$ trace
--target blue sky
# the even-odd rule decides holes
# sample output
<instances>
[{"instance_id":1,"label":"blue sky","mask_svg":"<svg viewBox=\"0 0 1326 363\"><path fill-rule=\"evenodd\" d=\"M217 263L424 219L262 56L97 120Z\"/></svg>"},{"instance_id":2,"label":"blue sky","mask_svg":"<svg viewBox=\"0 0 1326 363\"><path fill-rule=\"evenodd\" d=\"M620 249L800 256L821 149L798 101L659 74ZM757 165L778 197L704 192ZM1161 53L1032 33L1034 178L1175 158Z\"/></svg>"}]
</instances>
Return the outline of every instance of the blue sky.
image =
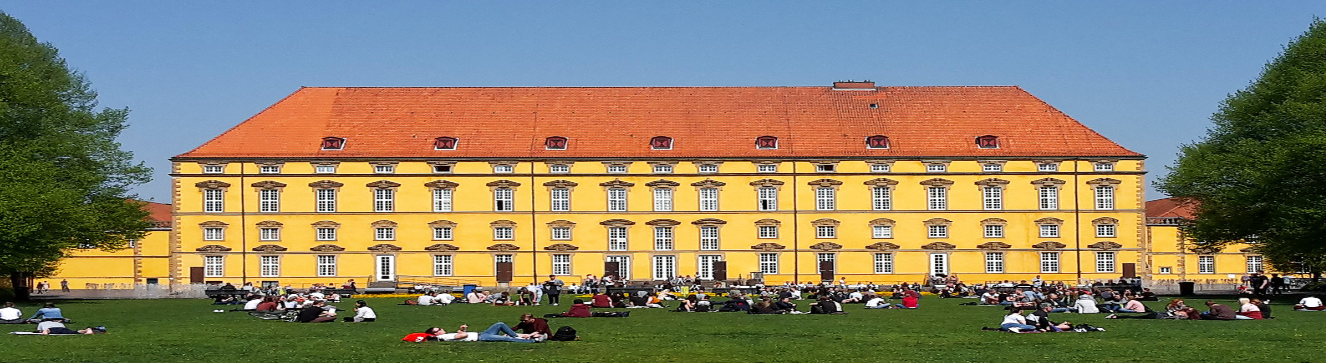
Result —
<instances>
[{"instance_id":1,"label":"blue sky","mask_svg":"<svg viewBox=\"0 0 1326 363\"><path fill-rule=\"evenodd\" d=\"M130 128L120 137L123 146L156 170L154 181L135 189L143 198L170 203L168 157L187 151L254 114L302 86L818 86L845 79L871 79L882 85L1018 85L1124 146L1148 155L1149 180L1164 173L1181 144L1199 139L1210 123L1209 117L1228 94L1246 86L1289 40L1305 31L1313 17L1326 15L1326 4L1315 2L1151 1L1089 2L1021 2L961 1L901 3L889 2L553 2L549 1L409 2L365 5L338 1L276 2L0 1L0 9L23 21L41 40L56 45L72 67L86 73L105 107L130 107ZM1152 187L1147 198L1162 197Z\"/></svg>"}]
</instances>

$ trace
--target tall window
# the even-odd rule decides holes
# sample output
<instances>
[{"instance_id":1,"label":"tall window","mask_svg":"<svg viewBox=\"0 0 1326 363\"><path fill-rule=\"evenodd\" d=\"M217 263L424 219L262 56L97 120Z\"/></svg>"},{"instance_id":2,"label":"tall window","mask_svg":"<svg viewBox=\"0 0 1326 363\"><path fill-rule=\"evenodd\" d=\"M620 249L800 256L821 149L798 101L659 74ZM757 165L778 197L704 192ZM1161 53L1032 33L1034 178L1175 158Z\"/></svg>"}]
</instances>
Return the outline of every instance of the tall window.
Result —
<instances>
[{"instance_id":1,"label":"tall window","mask_svg":"<svg viewBox=\"0 0 1326 363\"><path fill-rule=\"evenodd\" d=\"M572 270L571 267L571 255L567 254L554 254L552 257L552 274L563 276L571 275Z\"/></svg>"},{"instance_id":2,"label":"tall window","mask_svg":"<svg viewBox=\"0 0 1326 363\"><path fill-rule=\"evenodd\" d=\"M893 255L889 253L876 253L874 256L874 270L876 274L888 274L893 273Z\"/></svg>"},{"instance_id":3,"label":"tall window","mask_svg":"<svg viewBox=\"0 0 1326 363\"><path fill-rule=\"evenodd\" d=\"M778 238L778 226L758 226L758 238L767 238L771 239L774 238Z\"/></svg>"},{"instance_id":4,"label":"tall window","mask_svg":"<svg viewBox=\"0 0 1326 363\"><path fill-rule=\"evenodd\" d=\"M654 246L655 250L668 251L673 249L673 231L672 227L660 226L654 226Z\"/></svg>"},{"instance_id":5,"label":"tall window","mask_svg":"<svg viewBox=\"0 0 1326 363\"><path fill-rule=\"evenodd\" d=\"M324 227L320 227L316 229L316 234L317 240L322 241L334 241L337 239L336 232L336 228Z\"/></svg>"},{"instance_id":6,"label":"tall window","mask_svg":"<svg viewBox=\"0 0 1326 363\"><path fill-rule=\"evenodd\" d=\"M700 250L719 250L719 228L716 226L700 226Z\"/></svg>"},{"instance_id":7,"label":"tall window","mask_svg":"<svg viewBox=\"0 0 1326 363\"><path fill-rule=\"evenodd\" d=\"M514 260L513 255L509 254L499 254L494 256L494 271L496 273L497 265L501 263L512 263L512 271L515 271Z\"/></svg>"},{"instance_id":8,"label":"tall window","mask_svg":"<svg viewBox=\"0 0 1326 363\"><path fill-rule=\"evenodd\" d=\"M666 188L653 188L654 198L654 211L673 211L672 195L673 190Z\"/></svg>"},{"instance_id":9,"label":"tall window","mask_svg":"<svg viewBox=\"0 0 1326 363\"><path fill-rule=\"evenodd\" d=\"M278 277L280 274L279 256L260 256L260 277Z\"/></svg>"},{"instance_id":10,"label":"tall window","mask_svg":"<svg viewBox=\"0 0 1326 363\"><path fill-rule=\"evenodd\" d=\"M1264 270L1263 263L1263 256L1246 256L1246 272L1250 274L1253 273L1257 273L1260 271Z\"/></svg>"},{"instance_id":11,"label":"tall window","mask_svg":"<svg viewBox=\"0 0 1326 363\"><path fill-rule=\"evenodd\" d=\"M1199 273L1204 274L1211 274L1215 273L1215 265L1214 256L1198 256L1198 261Z\"/></svg>"},{"instance_id":12,"label":"tall window","mask_svg":"<svg viewBox=\"0 0 1326 363\"><path fill-rule=\"evenodd\" d=\"M882 225L876 225L872 227L872 238L881 238L885 239L889 238L893 238L892 230L892 226Z\"/></svg>"},{"instance_id":13,"label":"tall window","mask_svg":"<svg viewBox=\"0 0 1326 363\"><path fill-rule=\"evenodd\" d=\"M259 191L259 212L279 212L279 190L273 189L263 189Z\"/></svg>"},{"instance_id":14,"label":"tall window","mask_svg":"<svg viewBox=\"0 0 1326 363\"><path fill-rule=\"evenodd\" d=\"M1116 237L1116 225L1112 224L1100 224L1096 226L1096 233L1097 237L1102 237L1106 238L1111 237Z\"/></svg>"},{"instance_id":15,"label":"tall window","mask_svg":"<svg viewBox=\"0 0 1326 363\"><path fill-rule=\"evenodd\" d=\"M718 188L699 188L699 202L700 211L718 211Z\"/></svg>"},{"instance_id":16,"label":"tall window","mask_svg":"<svg viewBox=\"0 0 1326 363\"><path fill-rule=\"evenodd\" d=\"M453 231L452 227L433 227L433 240L453 240Z\"/></svg>"},{"instance_id":17,"label":"tall window","mask_svg":"<svg viewBox=\"0 0 1326 363\"><path fill-rule=\"evenodd\" d=\"M764 274L778 274L779 268L779 258L777 253L759 253L759 264L760 272Z\"/></svg>"},{"instance_id":18,"label":"tall window","mask_svg":"<svg viewBox=\"0 0 1326 363\"><path fill-rule=\"evenodd\" d=\"M931 259L930 271L931 275L948 274L949 268L948 259L948 255L944 253L933 253L929 255Z\"/></svg>"},{"instance_id":19,"label":"tall window","mask_svg":"<svg viewBox=\"0 0 1326 363\"><path fill-rule=\"evenodd\" d=\"M835 190L831 187L819 187L815 189L816 207L817 210L835 210Z\"/></svg>"},{"instance_id":20,"label":"tall window","mask_svg":"<svg viewBox=\"0 0 1326 363\"><path fill-rule=\"evenodd\" d=\"M497 226L493 228L493 240L514 240L514 227L506 226Z\"/></svg>"},{"instance_id":21,"label":"tall window","mask_svg":"<svg viewBox=\"0 0 1326 363\"><path fill-rule=\"evenodd\" d=\"M988 224L984 226L984 238L1004 238L1004 226L996 224Z\"/></svg>"},{"instance_id":22,"label":"tall window","mask_svg":"<svg viewBox=\"0 0 1326 363\"><path fill-rule=\"evenodd\" d=\"M676 256L668 256L660 255L653 258L654 262L653 277L654 280L669 280L676 276Z\"/></svg>"},{"instance_id":23,"label":"tall window","mask_svg":"<svg viewBox=\"0 0 1326 363\"><path fill-rule=\"evenodd\" d=\"M1004 254L1001 252L985 252L985 265L986 273L1004 273Z\"/></svg>"},{"instance_id":24,"label":"tall window","mask_svg":"<svg viewBox=\"0 0 1326 363\"><path fill-rule=\"evenodd\" d=\"M1111 186L1102 185L1095 188L1095 204L1097 210L1110 210L1114 209L1114 188Z\"/></svg>"},{"instance_id":25,"label":"tall window","mask_svg":"<svg viewBox=\"0 0 1326 363\"><path fill-rule=\"evenodd\" d=\"M558 212L563 212L570 211L570 190L566 188L554 188L550 190L551 202L551 211Z\"/></svg>"},{"instance_id":26,"label":"tall window","mask_svg":"<svg viewBox=\"0 0 1326 363\"><path fill-rule=\"evenodd\" d=\"M204 212L223 212L224 201L223 201L224 191L220 189L203 189L204 205Z\"/></svg>"},{"instance_id":27,"label":"tall window","mask_svg":"<svg viewBox=\"0 0 1326 363\"><path fill-rule=\"evenodd\" d=\"M394 235L395 227L375 227L375 240L395 240L395 233Z\"/></svg>"},{"instance_id":28,"label":"tall window","mask_svg":"<svg viewBox=\"0 0 1326 363\"><path fill-rule=\"evenodd\" d=\"M1002 188L994 186L987 186L983 188L983 205L985 210L998 210L1002 209Z\"/></svg>"},{"instance_id":29,"label":"tall window","mask_svg":"<svg viewBox=\"0 0 1326 363\"><path fill-rule=\"evenodd\" d=\"M698 255L698 260L697 279L710 280L714 278L713 274L714 270L713 267L714 263L721 260L722 255Z\"/></svg>"},{"instance_id":30,"label":"tall window","mask_svg":"<svg viewBox=\"0 0 1326 363\"><path fill-rule=\"evenodd\" d=\"M203 239L209 241L217 241L224 240L224 229L220 227L204 227L203 230Z\"/></svg>"},{"instance_id":31,"label":"tall window","mask_svg":"<svg viewBox=\"0 0 1326 363\"><path fill-rule=\"evenodd\" d=\"M336 212L336 189L327 189L316 189L315 194L317 212L327 213L330 212Z\"/></svg>"},{"instance_id":32,"label":"tall window","mask_svg":"<svg viewBox=\"0 0 1326 363\"><path fill-rule=\"evenodd\" d=\"M836 270L836 254L832 253L817 253L817 262L830 262L834 269ZM818 263L817 266L818 268Z\"/></svg>"},{"instance_id":33,"label":"tall window","mask_svg":"<svg viewBox=\"0 0 1326 363\"><path fill-rule=\"evenodd\" d=\"M773 187L760 187L757 192L758 196L758 210L763 211L777 211L777 189Z\"/></svg>"},{"instance_id":34,"label":"tall window","mask_svg":"<svg viewBox=\"0 0 1326 363\"><path fill-rule=\"evenodd\" d=\"M872 188L872 206L873 210L891 210L891 188L887 187L878 186Z\"/></svg>"},{"instance_id":35,"label":"tall window","mask_svg":"<svg viewBox=\"0 0 1326 363\"><path fill-rule=\"evenodd\" d=\"M275 241L280 240L280 228L259 228L260 240L265 241Z\"/></svg>"},{"instance_id":36,"label":"tall window","mask_svg":"<svg viewBox=\"0 0 1326 363\"><path fill-rule=\"evenodd\" d=\"M514 191L509 188L497 188L493 190L494 200L494 211L514 211Z\"/></svg>"},{"instance_id":37,"label":"tall window","mask_svg":"<svg viewBox=\"0 0 1326 363\"><path fill-rule=\"evenodd\" d=\"M623 212L627 211L627 196L626 189L622 188L608 188L608 211L613 212Z\"/></svg>"},{"instance_id":38,"label":"tall window","mask_svg":"<svg viewBox=\"0 0 1326 363\"><path fill-rule=\"evenodd\" d=\"M1039 227L1039 237L1044 238L1057 238L1060 236L1059 229L1059 225L1051 224L1040 224Z\"/></svg>"},{"instance_id":39,"label":"tall window","mask_svg":"<svg viewBox=\"0 0 1326 363\"><path fill-rule=\"evenodd\" d=\"M946 198L947 194L947 189L943 187L935 187L933 186L928 188L928 210L946 210L947 206L947 202Z\"/></svg>"},{"instance_id":40,"label":"tall window","mask_svg":"<svg viewBox=\"0 0 1326 363\"><path fill-rule=\"evenodd\" d=\"M626 251L628 247L627 231L626 227L608 227L608 233L609 251Z\"/></svg>"},{"instance_id":41,"label":"tall window","mask_svg":"<svg viewBox=\"0 0 1326 363\"><path fill-rule=\"evenodd\" d=\"M394 211L394 189L384 189L374 189L374 212L390 212Z\"/></svg>"},{"instance_id":42,"label":"tall window","mask_svg":"<svg viewBox=\"0 0 1326 363\"><path fill-rule=\"evenodd\" d=\"M1053 186L1041 186L1039 189L1039 205L1041 210L1054 210L1058 209L1058 188Z\"/></svg>"},{"instance_id":43,"label":"tall window","mask_svg":"<svg viewBox=\"0 0 1326 363\"><path fill-rule=\"evenodd\" d=\"M571 240L571 227L551 227L551 239L556 240Z\"/></svg>"},{"instance_id":44,"label":"tall window","mask_svg":"<svg viewBox=\"0 0 1326 363\"><path fill-rule=\"evenodd\" d=\"M929 225L927 229L928 229L928 238L948 238L948 225Z\"/></svg>"},{"instance_id":45,"label":"tall window","mask_svg":"<svg viewBox=\"0 0 1326 363\"><path fill-rule=\"evenodd\" d=\"M204 256L204 273L205 277L222 277L224 274L224 256Z\"/></svg>"},{"instance_id":46,"label":"tall window","mask_svg":"<svg viewBox=\"0 0 1326 363\"><path fill-rule=\"evenodd\" d=\"M317 255L317 275L321 277L336 276L337 274L337 256L333 255Z\"/></svg>"},{"instance_id":47,"label":"tall window","mask_svg":"<svg viewBox=\"0 0 1326 363\"><path fill-rule=\"evenodd\" d=\"M1040 264L1042 273L1059 273L1059 253L1055 252L1040 252Z\"/></svg>"},{"instance_id":48,"label":"tall window","mask_svg":"<svg viewBox=\"0 0 1326 363\"><path fill-rule=\"evenodd\" d=\"M1115 272L1115 252L1096 252L1096 269L1098 273L1111 273Z\"/></svg>"},{"instance_id":49,"label":"tall window","mask_svg":"<svg viewBox=\"0 0 1326 363\"><path fill-rule=\"evenodd\" d=\"M433 189L433 208L434 212L449 212L453 211L453 190L445 188Z\"/></svg>"},{"instance_id":50,"label":"tall window","mask_svg":"<svg viewBox=\"0 0 1326 363\"><path fill-rule=\"evenodd\" d=\"M815 226L816 234L816 238L836 238L836 226L828 225L821 225L819 226Z\"/></svg>"},{"instance_id":51,"label":"tall window","mask_svg":"<svg viewBox=\"0 0 1326 363\"><path fill-rule=\"evenodd\" d=\"M433 270L435 276L452 276L454 273L453 255L433 255Z\"/></svg>"}]
</instances>

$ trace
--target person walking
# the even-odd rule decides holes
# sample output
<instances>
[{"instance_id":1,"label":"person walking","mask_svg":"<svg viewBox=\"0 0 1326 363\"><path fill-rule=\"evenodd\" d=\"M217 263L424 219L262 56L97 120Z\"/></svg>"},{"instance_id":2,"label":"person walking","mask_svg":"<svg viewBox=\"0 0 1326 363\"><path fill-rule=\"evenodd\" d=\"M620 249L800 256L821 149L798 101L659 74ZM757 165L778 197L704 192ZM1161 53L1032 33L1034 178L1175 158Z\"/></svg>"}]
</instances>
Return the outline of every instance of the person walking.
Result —
<instances>
[{"instance_id":1,"label":"person walking","mask_svg":"<svg viewBox=\"0 0 1326 363\"><path fill-rule=\"evenodd\" d=\"M559 305L561 290L565 283L554 275L549 275L549 279L543 283L543 288L544 292L548 297L550 305L556 306Z\"/></svg>"},{"instance_id":2,"label":"person walking","mask_svg":"<svg viewBox=\"0 0 1326 363\"><path fill-rule=\"evenodd\" d=\"M63 279L61 282L61 291L64 292L70 292L69 283L67 279Z\"/></svg>"}]
</instances>

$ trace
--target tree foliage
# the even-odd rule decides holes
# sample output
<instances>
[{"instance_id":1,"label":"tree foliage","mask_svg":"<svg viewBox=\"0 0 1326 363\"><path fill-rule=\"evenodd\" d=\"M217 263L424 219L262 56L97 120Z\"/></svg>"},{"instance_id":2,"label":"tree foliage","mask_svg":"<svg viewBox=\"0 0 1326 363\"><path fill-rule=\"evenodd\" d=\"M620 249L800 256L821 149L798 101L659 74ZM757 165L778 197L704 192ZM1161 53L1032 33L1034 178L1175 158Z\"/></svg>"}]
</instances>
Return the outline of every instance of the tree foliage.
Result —
<instances>
[{"instance_id":1,"label":"tree foliage","mask_svg":"<svg viewBox=\"0 0 1326 363\"><path fill-rule=\"evenodd\" d=\"M141 203L130 200L129 187L148 181L150 169L132 160L132 154L121 149L115 139L126 125L127 109L98 109L95 93L81 74L70 70L53 46L38 41L22 23L0 11L0 274L9 275L18 293L23 295L23 279L49 272L67 252L77 248L97 248L109 250L123 248L129 239L140 238L150 226Z\"/></svg>"},{"instance_id":2,"label":"tree foliage","mask_svg":"<svg viewBox=\"0 0 1326 363\"><path fill-rule=\"evenodd\" d=\"M1288 44L1280 55L1265 66L1260 77L1244 89L1229 96L1213 116L1214 125L1200 142L1184 146L1176 163L1158 183L1159 189L1175 197L1187 198L1197 204L1197 217L1185 230L1201 244L1217 247L1252 237L1259 251L1281 270L1303 269L1320 272L1326 259L1326 167L1326 22L1316 18L1305 33Z\"/></svg>"}]
</instances>

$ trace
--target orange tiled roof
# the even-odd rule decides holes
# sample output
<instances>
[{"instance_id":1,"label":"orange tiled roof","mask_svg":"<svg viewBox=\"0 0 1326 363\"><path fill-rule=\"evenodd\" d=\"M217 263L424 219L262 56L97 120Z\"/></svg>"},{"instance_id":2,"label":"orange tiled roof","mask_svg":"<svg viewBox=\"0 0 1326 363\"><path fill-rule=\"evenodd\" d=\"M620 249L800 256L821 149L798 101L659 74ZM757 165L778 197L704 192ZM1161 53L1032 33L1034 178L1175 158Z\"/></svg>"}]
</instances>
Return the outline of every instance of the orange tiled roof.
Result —
<instances>
[{"instance_id":1,"label":"orange tiled roof","mask_svg":"<svg viewBox=\"0 0 1326 363\"><path fill-rule=\"evenodd\" d=\"M146 204L142 207L150 213L148 218L154 222L158 228L167 228L171 227L172 221L172 205L152 202L142 201Z\"/></svg>"},{"instance_id":2,"label":"orange tiled roof","mask_svg":"<svg viewBox=\"0 0 1326 363\"><path fill-rule=\"evenodd\" d=\"M836 90L830 87L693 87L375 88L331 87L303 88L242 123L178 158L388 158L411 157L444 158L649 158L692 157L731 158L824 157L1142 157L1104 137L1014 85L958 87L880 87L861 90ZM321 151L321 138L330 136L347 138L344 150ZM460 138L457 150L434 150L433 139L444 136ZM880 134L890 137L889 149L867 149L865 137ZM555 135L569 138L567 150L545 150L544 139ZM672 150L651 150L649 140L658 135L675 139ZM755 138L766 135L779 137L779 149L756 149ZM999 149L976 148L976 136L998 135Z\"/></svg>"},{"instance_id":3,"label":"orange tiled roof","mask_svg":"<svg viewBox=\"0 0 1326 363\"><path fill-rule=\"evenodd\" d=\"M1157 218L1182 218L1190 220L1194 219L1196 205L1192 202L1187 202L1181 198L1169 198L1159 199L1146 202L1146 217Z\"/></svg>"}]
</instances>

